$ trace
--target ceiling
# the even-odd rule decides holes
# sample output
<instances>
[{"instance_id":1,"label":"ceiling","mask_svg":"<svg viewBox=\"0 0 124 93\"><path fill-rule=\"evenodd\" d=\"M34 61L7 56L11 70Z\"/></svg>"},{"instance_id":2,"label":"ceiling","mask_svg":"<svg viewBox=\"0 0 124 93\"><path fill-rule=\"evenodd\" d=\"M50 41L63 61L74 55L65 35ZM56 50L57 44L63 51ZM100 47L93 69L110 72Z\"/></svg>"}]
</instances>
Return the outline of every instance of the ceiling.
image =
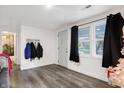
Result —
<instances>
[{"instance_id":1,"label":"ceiling","mask_svg":"<svg viewBox=\"0 0 124 93\"><path fill-rule=\"evenodd\" d=\"M93 5L93 6L87 9L86 8L85 9L86 5L56 5L51 7L51 8L44 5L20 5L22 6L15 5L17 6L12 5L10 6L0 6L0 16L2 16L6 18L9 18L14 19L20 23L20 24L42 28L50 30L55 30L60 29L73 23L83 19L86 18L93 16L97 14L99 14L114 8L114 6L97 5Z\"/></svg>"}]
</instances>

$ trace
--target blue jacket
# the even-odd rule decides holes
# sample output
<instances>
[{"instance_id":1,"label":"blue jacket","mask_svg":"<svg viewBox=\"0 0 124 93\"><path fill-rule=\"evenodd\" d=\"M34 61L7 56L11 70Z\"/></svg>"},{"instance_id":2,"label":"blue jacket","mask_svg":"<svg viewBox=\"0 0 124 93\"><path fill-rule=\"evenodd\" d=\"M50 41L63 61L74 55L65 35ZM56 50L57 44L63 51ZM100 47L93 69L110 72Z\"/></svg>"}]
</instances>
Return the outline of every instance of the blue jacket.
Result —
<instances>
[{"instance_id":1,"label":"blue jacket","mask_svg":"<svg viewBox=\"0 0 124 93\"><path fill-rule=\"evenodd\" d=\"M31 57L31 47L30 43L27 43L25 49L25 59L30 59Z\"/></svg>"}]
</instances>

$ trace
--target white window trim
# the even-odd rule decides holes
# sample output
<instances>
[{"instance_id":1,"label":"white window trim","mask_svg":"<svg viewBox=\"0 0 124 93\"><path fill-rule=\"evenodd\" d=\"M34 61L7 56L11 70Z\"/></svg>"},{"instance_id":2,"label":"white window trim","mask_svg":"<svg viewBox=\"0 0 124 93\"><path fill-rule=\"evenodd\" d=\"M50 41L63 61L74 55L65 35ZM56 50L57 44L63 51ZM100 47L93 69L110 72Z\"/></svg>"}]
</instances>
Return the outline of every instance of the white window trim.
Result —
<instances>
[{"instance_id":1,"label":"white window trim","mask_svg":"<svg viewBox=\"0 0 124 93\"><path fill-rule=\"evenodd\" d=\"M86 24L88 25L79 26L79 29L81 29L89 27L90 29L89 33L90 31L90 36L89 39L90 37L89 43L90 41L90 54L84 54L79 52L80 57L91 57L92 56L91 51L92 50L91 47L91 34L92 36L91 31L91 25L90 24Z\"/></svg>"},{"instance_id":2,"label":"white window trim","mask_svg":"<svg viewBox=\"0 0 124 93\"><path fill-rule=\"evenodd\" d=\"M79 55L82 59L82 57L95 58L102 59L102 55L100 55L96 54L96 33L94 32L96 32L95 29L96 26L102 25L106 23L106 19L105 19L103 20L102 20L95 22L87 24L88 25L79 26L79 29L86 28L86 27L90 27L90 54L84 54L79 52ZM97 39L98 40L105 40L103 39Z\"/></svg>"},{"instance_id":3,"label":"white window trim","mask_svg":"<svg viewBox=\"0 0 124 93\"><path fill-rule=\"evenodd\" d=\"M102 58L102 55L100 55L96 54L96 40L100 40L100 39L96 39L96 36L95 29L96 31L95 27L101 25L105 24L106 23L106 19L92 23L94 24L94 30L93 28L94 36L93 34L94 38L93 36L94 40L94 47L93 51L94 49L93 57L100 58ZM103 39L103 40L104 40L105 39ZM101 40L102 40L102 39L101 39Z\"/></svg>"}]
</instances>

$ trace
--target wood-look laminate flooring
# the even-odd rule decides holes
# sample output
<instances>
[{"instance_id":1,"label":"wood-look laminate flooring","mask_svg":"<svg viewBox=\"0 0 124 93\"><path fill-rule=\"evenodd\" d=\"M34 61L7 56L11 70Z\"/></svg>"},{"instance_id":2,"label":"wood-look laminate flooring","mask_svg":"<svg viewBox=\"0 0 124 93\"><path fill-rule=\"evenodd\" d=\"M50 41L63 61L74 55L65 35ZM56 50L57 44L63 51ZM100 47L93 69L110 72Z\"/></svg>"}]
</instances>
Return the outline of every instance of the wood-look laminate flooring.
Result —
<instances>
[{"instance_id":1,"label":"wood-look laminate flooring","mask_svg":"<svg viewBox=\"0 0 124 93\"><path fill-rule=\"evenodd\" d=\"M18 67L15 69L13 71L12 75L10 79L10 87L13 88L110 88L112 87L107 84L107 83L102 81L85 75L68 69L64 67L57 65L53 65L55 64L51 65L50 65L37 68L26 70L22 70L24 71L19 70Z\"/></svg>"},{"instance_id":2,"label":"wood-look laminate flooring","mask_svg":"<svg viewBox=\"0 0 124 93\"><path fill-rule=\"evenodd\" d=\"M8 84L9 81L8 78L9 80L8 75L8 69L7 68L3 68L1 72L0 73L0 88L8 88L9 87Z\"/></svg>"}]
</instances>

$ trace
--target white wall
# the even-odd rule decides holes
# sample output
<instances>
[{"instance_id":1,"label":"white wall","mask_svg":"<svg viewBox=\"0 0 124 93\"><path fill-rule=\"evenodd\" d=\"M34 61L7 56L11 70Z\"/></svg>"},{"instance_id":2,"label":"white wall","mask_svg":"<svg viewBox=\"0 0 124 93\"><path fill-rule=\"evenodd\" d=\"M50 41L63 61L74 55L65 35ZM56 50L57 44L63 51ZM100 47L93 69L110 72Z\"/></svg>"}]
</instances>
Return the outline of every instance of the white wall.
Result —
<instances>
[{"instance_id":1,"label":"white wall","mask_svg":"<svg viewBox=\"0 0 124 93\"><path fill-rule=\"evenodd\" d=\"M57 64L57 43L56 45L57 41L57 33L54 31L47 31L43 29L39 29L31 27L23 26L21 26L21 23L16 21L16 20L8 18L4 18L3 16L0 16L0 32L5 31L10 32L14 32L16 35L16 46L17 50L16 48L17 61L18 63L16 64L20 64L21 68L21 69L25 69L41 66L54 63L55 64ZM25 42L27 38L39 38L43 44L44 50L44 55L43 59L39 61L39 60L32 61L31 63L27 62L24 58L24 50L23 51L22 48L24 49L25 46ZM0 53L2 52L0 47ZM0 45L1 45L1 39L0 41ZM21 32L22 30L22 34Z\"/></svg>"},{"instance_id":2,"label":"white wall","mask_svg":"<svg viewBox=\"0 0 124 93\"><path fill-rule=\"evenodd\" d=\"M68 68L81 73L97 78L104 81L107 81L106 72L106 68L103 68L102 65L102 58L85 57L83 57L82 55L80 58L80 64L79 64L72 62L71 63L68 59ZM68 29L68 58L69 60L70 52L70 44L71 32L70 30L71 26L76 25L82 24L85 23L101 18L105 17L111 13L116 13L121 12L121 13L124 18L124 9L122 6L121 8L109 11L105 13L94 16L90 18L84 19L86 20L81 20L81 21L74 24L72 24L68 27L64 28L58 31L64 31L62 30Z\"/></svg>"},{"instance_id":3,"label":"white wall","mask_svg":"<svg viewBox=\"0 0 124 93\"><path fill-rule=\"evenodd\" d=\"M76 63L68 60L68 68L75 71L85 74L89 76L90 76L100 79L100 80L107 81L106 74L105 76L106 69L101 67L102 63L102 59L101 58L87 57L80 56L80 63ZM71 33L70 29L68 29L68 58L69 60L70 52L70 47Z\"/></svg>"},{"instance_id":4,"label":"white wall","mask_svg":"<svg viewBox=\"0 0 124 93\"><path fill-rule=\"evenodd\" d=\"M41 66L52 64L55 64L57 62L56 55L56 48L57 50L56 41L57 41L56 37L57 37L55 32L53 31L49 31L42 29L35 28L26 26L21 26L21 67L22 71L24 69L28 69ZM26 39L40 39L40 42L43 48L43 58L39 59L41 60L36 59L31 61L27 60L25 60L24 55L24 51L26 44Z\"/></svg>"}]
</instances>

